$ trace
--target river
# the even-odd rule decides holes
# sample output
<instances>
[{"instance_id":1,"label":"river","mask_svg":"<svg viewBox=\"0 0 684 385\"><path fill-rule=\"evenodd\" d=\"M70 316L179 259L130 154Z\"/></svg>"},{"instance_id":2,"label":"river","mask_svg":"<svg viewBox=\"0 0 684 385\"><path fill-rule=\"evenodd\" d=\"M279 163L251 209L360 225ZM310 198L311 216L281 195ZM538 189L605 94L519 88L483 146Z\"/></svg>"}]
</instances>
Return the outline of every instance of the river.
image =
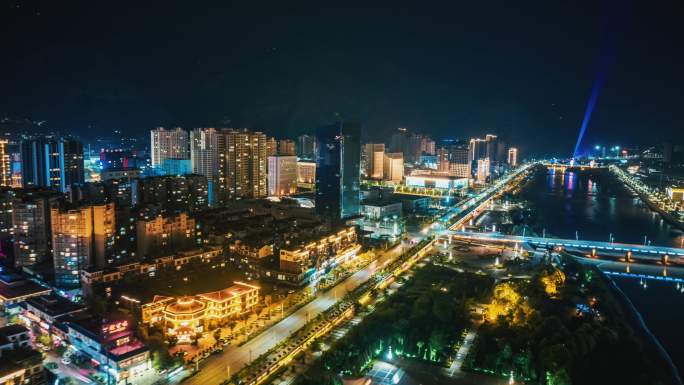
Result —
<instances>
[{"instance_id":1,"label":"river","mask_svg":"<svg viewBox=\"0 0 684 385\"><path fill-rule=\"evenodd\" d=\"M608 241L611 234L616 242L635 243L642 244L646 242L655 245L681 247L684 237L681 231L670 225L655 213L634 194L619 183L606 171L596 171L564 172L550 170L547 174L539 173L534 178L521 194L522 198L530 202L537 213L535 226L543 228L547 235L571 239L577 236L581 239ZM647 326L660 342L681 372L684 367L684 345L681 340L681 326L684 321L684 292L678 288L677 283L626 277L610 276L630 299L642 316ZM631 265L630 272L662 276L662 267ZM600 266L605 271L626 271L626 264L611 263ZM670 268L666 273L671 277L684 277L684 269Z\"/></svg>"}]
</instances>

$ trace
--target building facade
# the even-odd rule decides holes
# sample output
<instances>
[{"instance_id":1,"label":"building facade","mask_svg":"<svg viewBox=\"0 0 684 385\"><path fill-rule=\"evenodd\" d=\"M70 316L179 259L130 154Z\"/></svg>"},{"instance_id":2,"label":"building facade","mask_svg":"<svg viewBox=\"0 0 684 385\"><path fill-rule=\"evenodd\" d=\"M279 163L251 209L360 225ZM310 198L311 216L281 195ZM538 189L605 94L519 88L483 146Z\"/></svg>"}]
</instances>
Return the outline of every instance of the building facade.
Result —
<instances>
[{"instance_id":1,"label":"building facade","mask_svg":"<svg viewBox=\"0 0 684 385\"><path fill-rule=\"evenodd\" d=\"M328 126L320 127L317 131L317 140L319 147L317 156L316 183L316 212L322 217L334 222L360 214L360 123L344 123L340 122Z\"/></svg>"},{"instance_id":2,"label":"building facade","mask_svg":"<svg viewBox=\"0 0 684 385\"><path fill-rule=\"evenodd\" d=\"M151 160L151 166L172 175L178 175L177 170L169 170L176 162L172 161L183 161L190 164L190 144L188 132L179 127L168 130L162 127L151 130L150 154ZM166 160L173 160L167 163Z\"/></svg>"},{"instance_id":3,"label":"building facade","mask_svg":"<svg viewBox=\"0 0 684 385\"><path fill-rule=\"evenodd\" d=\"M385 145L382 143L368 143L364 145L365 163L365 174L367 178L379 180L383 178L383 164L385 153Z\"/></svg>"},{"instance_id":4,"label":"building facade","mask_svg":"<svg viewBox=\"0 0 684 385\"><path fill-rule=\"evenodd\" d=\"M384 153L383 176L385 181L396 182L402 182L404 175L404 159L402 153Z\"/></svg>"},{"instance_id":5,"label":"building facade","mask_svg":"<svg viewBox=\"0 0 684 385\"><path fill-rule=\"evenodd\" d=\"M268 156L268 196L284 196L296 193L298 180L298 165L296 156L282 155L276 156Z\"/></svg>"},{"instance_id":6,"label":"building facade","mask_svg":"<svg viewBox=\"0 0 684 385\"><path fill-rule=\"evenodd\" d=\"M93 266L104 267L112 257L115 232L114 203L65 208L55 207L51 209L52 246L55 274L55 282L58 287L71 288L80 286L80 271L85 270Z\"/></svg>"},{"instance_id":7,"label":"building facade","mask_svg":"<svg viewBox=\"0 0 684 385\"><path fill-rule=\"evenodd\" d=\"M69 138L57 138L48 136L22 140L21 146L22 186L27 187L44 187L66 192L68 187L77 184L81 184L85 182L84 169L83 146L79 141Z\"/></svg>"}]
</instances>

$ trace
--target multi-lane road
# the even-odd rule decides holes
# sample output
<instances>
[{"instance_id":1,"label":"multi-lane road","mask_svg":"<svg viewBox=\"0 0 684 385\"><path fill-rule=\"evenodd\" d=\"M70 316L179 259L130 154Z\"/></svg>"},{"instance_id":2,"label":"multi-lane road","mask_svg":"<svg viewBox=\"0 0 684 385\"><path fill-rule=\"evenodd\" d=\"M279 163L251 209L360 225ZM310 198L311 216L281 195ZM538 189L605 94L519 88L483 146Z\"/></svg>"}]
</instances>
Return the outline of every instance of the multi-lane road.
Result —
<instances>
[{"instance_id":1,"label":"multi-lane road","mask_svg":"<svg viewBox=\"0 0 684 385\"><path fill-rule=\"evenodd\" d=\"M326 292L318 295L318 297L260 334L242 346L231 346L222 353L208 357L200 366L200 372L183 382L189 385L202 385L206 384L215 385L222 383L231 375L237 372L250 362L269 350L279 342L287 338L293 333L305 325L308 319L312 319L335 304L347 293L353 290L368 280L389 261L399 256L408 245L401 244L385 252L368 265Z\"/></svg>"},{"instance_id":2,"label":"multi-lane road","mask_svg":"<svg viewBox=\"0 0 684 385\"><path fill-rule=\"evenodd\" d=\"M371 278L374 274L411 246L403 243L385 252L368 265L326 292L318 295L317 298L266 330L242 346L231 346L221 353L207 358L200 366L200 371L192 377L186 380L183 384L194 385L217 385L221 383L255 359L304 326L307 322L331 307L349 292L355 289ZM454 215L467 214L480 209L498 191L511 181L515 176L519 175L530 166L526 166L517 170L481 193L464 208L459 209ZM439 222L435 222L436 227L427 233L437 233L444 232L444 228L438 229ZM412 241L417 242L430 234L416 234Z\"/></svg>"}]
</instances>

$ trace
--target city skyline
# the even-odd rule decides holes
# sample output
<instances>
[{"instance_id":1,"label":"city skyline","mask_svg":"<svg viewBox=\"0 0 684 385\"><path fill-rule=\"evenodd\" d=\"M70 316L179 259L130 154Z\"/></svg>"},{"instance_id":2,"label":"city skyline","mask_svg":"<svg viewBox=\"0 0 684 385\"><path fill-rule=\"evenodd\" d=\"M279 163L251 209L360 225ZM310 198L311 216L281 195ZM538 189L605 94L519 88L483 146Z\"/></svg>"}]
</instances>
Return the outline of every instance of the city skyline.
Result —
<instances>
[{"instance_id":1,"label":"city skyline","mask_svg":"<svg viewBox=\"0 0 684 385\"><path fill-rule=\"evenodd\" d=\"M260 24L258 8L247 5L223 5L210 14L194 9L167 7L161 12L168 20L186 26L167 38L180 42L173 49L160 46L146 54L145 50L158 35L149 19L158 9L142 4L127 28L119 29L117 23L100 21L122 19L124 10L107 5L77 2L62 8L40 1L7 8L3 47L9 59L2 62L7 97L0 99L0 113L13 117L46 120L51 129L88 135L118 130L136 136L155 126L213 127L220 126L247 127L270 135L296 137L332 120L338 112L345 120L356 120L364 123L364 140L376 140L402 126L437 137L471 137L490 130L511 138L535 133L542 143L530 143L520 149L527 154L569 156L578 135L587 103L601 63L608 62L606 77L585 137L587 149L595 144L618 145L648 144L640 134L648 130L650 142L682 141L682 119L677 111L677 89L681 87L682 54L677 53L669 36L677 36L682 28L675 21L682 9L675 1L666 1L659 7L638 2L624 8L607 2L594 6L593 2L538 7L522 4L485 7L476 4L448 6L442 17L432 10L418 10L412 5L399 6L390 17L380 8L339 8L319 20L315 7L299 6L257 32L235 34L237 28ZM91 61L71 62L93 45L94 36L107 36ZM320 27L324 19L347 32L339 35ZM236 60L213 49L222 40ZM50 55L51 68L42 67L43 55ZM277 16L283 10L273 6L265 11ZM479 24L475 21L491 12L488 23ZM59 30L63 24L73 25L73 33ZM323 31L317 38L307 34L307 30ZM217 24L216 19L225 17L233 22ZM116 60L127 55L138 58L132 61ZM329 60L336 62L334 67L319 65ZM24 41L32 48L30 53L22 49ZM252 77L263 78L260 82L245 82ZM27 92L39 86L43 93ZM184 19L194 14L195 23ZM507 17L512 12L520 21ZM381 95L391 89L388 99Z\"/></svg>"}]
</instances>

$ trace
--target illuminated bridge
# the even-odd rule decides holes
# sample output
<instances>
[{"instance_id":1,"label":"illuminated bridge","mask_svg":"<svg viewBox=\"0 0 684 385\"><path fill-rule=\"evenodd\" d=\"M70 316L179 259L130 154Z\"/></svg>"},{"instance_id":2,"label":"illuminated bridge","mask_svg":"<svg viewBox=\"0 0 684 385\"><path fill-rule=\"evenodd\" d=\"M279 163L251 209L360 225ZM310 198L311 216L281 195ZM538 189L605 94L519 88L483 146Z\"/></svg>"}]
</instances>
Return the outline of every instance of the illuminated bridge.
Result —
<instances>
[{"instance_id":1,"label":"illuminated bridge","mask_svg":"<svg viewBox=\"0 0 684 385\"><path fill-rule=\"evenodd\" d=\"M666 256L669 257L684 257L684 249L680 248L667 247L647 245L641 245L582 240L520 236L506 235L499 233L487 233L463 231L452 231L447 233L461 239L517 243L523 244L527 244L540 247L559 247L577 249L582 249L600 251L605 251L615 253L633 254L647 257L651 259L661 259Z\"/></svg>"}]
</instances>

